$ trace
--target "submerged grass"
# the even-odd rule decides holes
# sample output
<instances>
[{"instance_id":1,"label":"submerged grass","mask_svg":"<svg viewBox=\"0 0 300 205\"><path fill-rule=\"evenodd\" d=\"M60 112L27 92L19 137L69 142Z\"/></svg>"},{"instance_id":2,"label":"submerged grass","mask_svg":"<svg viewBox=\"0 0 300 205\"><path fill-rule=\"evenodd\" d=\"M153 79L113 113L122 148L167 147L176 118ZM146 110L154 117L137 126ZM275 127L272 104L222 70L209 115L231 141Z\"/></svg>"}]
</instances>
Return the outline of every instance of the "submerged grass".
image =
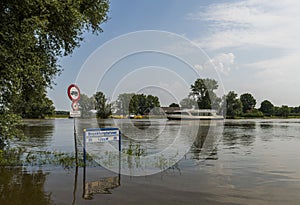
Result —
<instances>
[{"instance_id":1,"label":"submerged grass","mask_svg":"<svg viewBox=\"0 0 300 205\"><path fill-rule=\"evenodd\" d=\"M59 166L65 169L69 169L78 166L82 167L85 166L98 166L88 154L86 157L86 162L84 162L83 157L83 153L78 153L78 157L76 161L75 153L68 153L53 151L33 151L27 152L24 150L17 148L14 148L6 150L0 150L0 166L29 166L33 167L38 166L36 167Z\"/></svg>"}]
</instances>

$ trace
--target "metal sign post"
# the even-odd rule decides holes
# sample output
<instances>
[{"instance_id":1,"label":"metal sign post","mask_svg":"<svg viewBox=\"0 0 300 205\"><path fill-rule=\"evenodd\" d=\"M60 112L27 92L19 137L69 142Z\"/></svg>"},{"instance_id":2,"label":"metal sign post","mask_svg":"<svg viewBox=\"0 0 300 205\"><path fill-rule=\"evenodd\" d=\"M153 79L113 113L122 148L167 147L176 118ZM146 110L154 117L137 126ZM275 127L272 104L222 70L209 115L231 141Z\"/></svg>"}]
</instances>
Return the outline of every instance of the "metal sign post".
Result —
<instances>
[{"instance_id":1,"label":"metal sign post","mask_svg":"<svg viewBox=\"0 0 300 205\"><path fill-rule=\"evenodd\" d=\"M76 123L76 118L81 116L81 112L78 110L79 108L78 102L80 98L80 91L79 87L73 84L72 84L68 87L67 92L68 96L72 102L71 108L72 106L72 111L70 111L70 117L73 117L74 119L73 124L74 122L74 138L75 154L76 166L78 166L78 159L77 144L77 140Z\"/></svg>"}]
</instances>

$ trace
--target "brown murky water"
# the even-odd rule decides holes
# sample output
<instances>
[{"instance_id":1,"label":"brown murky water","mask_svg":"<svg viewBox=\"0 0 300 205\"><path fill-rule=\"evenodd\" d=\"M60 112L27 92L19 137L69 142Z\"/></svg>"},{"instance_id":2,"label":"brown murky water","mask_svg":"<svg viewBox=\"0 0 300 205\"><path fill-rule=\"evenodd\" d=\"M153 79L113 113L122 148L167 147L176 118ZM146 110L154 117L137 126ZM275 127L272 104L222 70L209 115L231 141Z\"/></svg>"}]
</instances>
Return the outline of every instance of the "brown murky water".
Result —
<instances>
[{"instance_id":1,"label":"brown murky water","mask_svg":"<svg viewBox=\"0 0 300 205\"><path fill-rule=\"evenodd\" d=\"M217 124L210 127L206 124L202 124L193 141L190 149L179 162L169 168L151 175L135 177L116 173L107 169L100 165L90 165L85 168L81 167L65 169L60 166L53 165L14 167L0 167L0 205L28 204L32 205L39 204L146 204L285 204L298 204L300 200L300 155L299 151L300 143L300 120L232 120L224 122L224 126ZM88 126L95 126L99 123L103 126L110 126L114 124L124 130L123 146L124 150L138 141L140 149L144 149L151 154L159 152L167 144L174 139L173 134L178 133L183 124L166 122L165 120L151 120L146 122L134 121L115 121L109 120L98 122L85 121L77 122L78 135L81 136L81 129ZM40 120L28 121L24 131L31 137L26 141L17 143L29 151L52 150L70 153L74 151L73 130L73 119L57 119L55 120ZM136 169L139 163L134 163L132 169ZM129 137L136 134L135 138ZM140 136L141 132L146 134Z\"/></svg>"}]
</instances>

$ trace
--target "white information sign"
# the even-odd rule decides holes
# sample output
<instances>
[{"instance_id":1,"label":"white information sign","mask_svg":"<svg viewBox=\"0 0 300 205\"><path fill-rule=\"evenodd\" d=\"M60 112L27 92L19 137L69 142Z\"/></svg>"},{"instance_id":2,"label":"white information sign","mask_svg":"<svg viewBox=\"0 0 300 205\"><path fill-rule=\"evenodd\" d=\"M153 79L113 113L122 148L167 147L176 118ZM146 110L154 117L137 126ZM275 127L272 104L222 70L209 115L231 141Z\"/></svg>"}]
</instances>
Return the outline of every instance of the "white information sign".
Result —
<instances>
[{"instance_id":1,"label":"white information sign","mask_svg":"<svg viewBox=\"0 0 300 205\"><path fill-rule=\"evenodd\" d=\"M95 129L85 129L85 137L86 143L101 142L116 141L120 139L120 132L118 128L97 128Z\"/></svg>"},{"instance_id":2,"label":"white information sign","mask_svg":"<svg viewBox=\"0 0 300 205\"><path fill-rule=\"evenodd\" d=\"M75 110L77 111L72 110L74 111L70 111L70 117L74 118L78 118L81 117L81 111Z\"/></svg>"}]
</instances>

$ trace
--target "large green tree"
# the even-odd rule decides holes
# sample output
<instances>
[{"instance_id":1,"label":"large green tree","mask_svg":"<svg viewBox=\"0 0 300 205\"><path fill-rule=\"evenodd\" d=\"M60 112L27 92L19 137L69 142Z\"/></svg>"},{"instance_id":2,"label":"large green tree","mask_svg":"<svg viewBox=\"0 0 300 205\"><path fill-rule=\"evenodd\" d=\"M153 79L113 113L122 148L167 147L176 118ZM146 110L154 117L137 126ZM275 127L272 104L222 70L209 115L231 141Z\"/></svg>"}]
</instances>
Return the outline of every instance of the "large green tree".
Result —
<instances>
[{"instance_id":1,"label":"large green tree","mask_svg":"<svg viewBox=\"0 0 300 205\"><path fill-rule=\"evenodd\" d=\"M249 112L253 110L256 104L256 99L252 96L253 95L249 93L245 93L240 96L241 103L242 101L243 111L244 113Z\"/></svg>"},{"instance_id":2,"label":"large green tree","mask_svg":"<svg viewBox=\"0 0 300 205\"><path fill-rule=\"evenodd\" d=\"M144 115L150 113L151 110L155 115L158 111L159 110L152 110L155 108L161 107L160 106L159 98L156 96L150 95L146 96L145 94L135 94L132 98L129 105L129 109L130 113L139 114Z\"/></svg>"},{"instance_id":3,"label":"large green tree","mask_svg":"<svg viewBox=\"0 0 300 205\"><path fill-rule=\"evenodd\" d=\"M96 92L95 96L94 94L95 104L95 108L97 111L97 117L99 117L105 119L109 117L112 113L111 109L112 107L112 106L108 101L103 92L99 91L100 92Z\"/></svg>"},{"instance_id":4,"label":"large green tree","mask_svg":"<svg viewBox=\"0 0 300 205\"><path fill-rule=\"evenodd\" d=\"M275 109L274 110L274 105L269 101L268 100L264 100L261 104L260 109L259 107L259 111L260 111L266 116L270 116L274 115Z\"/></svg>"},{"instance_id":5,"label":"large green tree","mask_svg":"<svg viewBox=\"0 0 300 205\"><path fill-rule=\"evenodd\" d=\"M81 111L82 117L90 117L91 113L92 112L90 111L95 109L95 100L94 96L90 97L89 97L85 94L81 93L79 103L79 107Z\"/></svg>"},{"instance_id":6,"label":"large green tree","mask_svg":"<svg viewBox=\"0 0 300 205\"><path fill-rule=\"evenodd\" d=\"M71 54L74 48L78 47L83 39L83 32L90 31L96 34L102 32L100 24L107 20L107 13L109 9L109 4L108 0L74 0L70 1L52 0L2 0L0 4L0 110L0 141L10 136L15 136L16 132L15 127L20 116L31 116L27 113L35 112L34 116L41 116L45 107L37 105L32 106L35 108L29 108L34 101L37 104L51 104L46 96L46 88L51 87L54 77L58 75L61 71L58 64L59 57Z\"/></svg>"},{"instance_id":7,"label":"large green tree","mask_svg":"<svg viewBox=\"0 0 300 205\"><path fill-rule=\"evenodd\" d=\"M226 107L226 116L232 118L233 118L240 115L242 112L242 104L238 96L234 91L230 91L227 95L224 96L224 100Z\"/></svg>"},{"instance_id":8,"label":"large green tree","mask_svg":"<svg viewBox=\"0 0 300 205\"><path fill-rule=\"evenodd\" d=\"M216 80L207 78L205 79L197 79L191 86L191 91L190 96L194 98L198 104L198 108L201 109L219 109L219 105L221 101L221 99L217 97L217 96L214 91L217 89L218 89L218 84Z\"/></svg>"},{"instance_id":9,"label":"large green tree","mask_svg":"<svg viewBox=\"0 0 300 205\"><path fill-rule=\"evenodd\" d=\"M116 103L117 113L120 114L124 115L128 115L130 114L129 109L129 105L132 98L135 94L133 93L121 93L123 94L119 94L117 101L116 99Z\"/></svg>"}]
</instances>

